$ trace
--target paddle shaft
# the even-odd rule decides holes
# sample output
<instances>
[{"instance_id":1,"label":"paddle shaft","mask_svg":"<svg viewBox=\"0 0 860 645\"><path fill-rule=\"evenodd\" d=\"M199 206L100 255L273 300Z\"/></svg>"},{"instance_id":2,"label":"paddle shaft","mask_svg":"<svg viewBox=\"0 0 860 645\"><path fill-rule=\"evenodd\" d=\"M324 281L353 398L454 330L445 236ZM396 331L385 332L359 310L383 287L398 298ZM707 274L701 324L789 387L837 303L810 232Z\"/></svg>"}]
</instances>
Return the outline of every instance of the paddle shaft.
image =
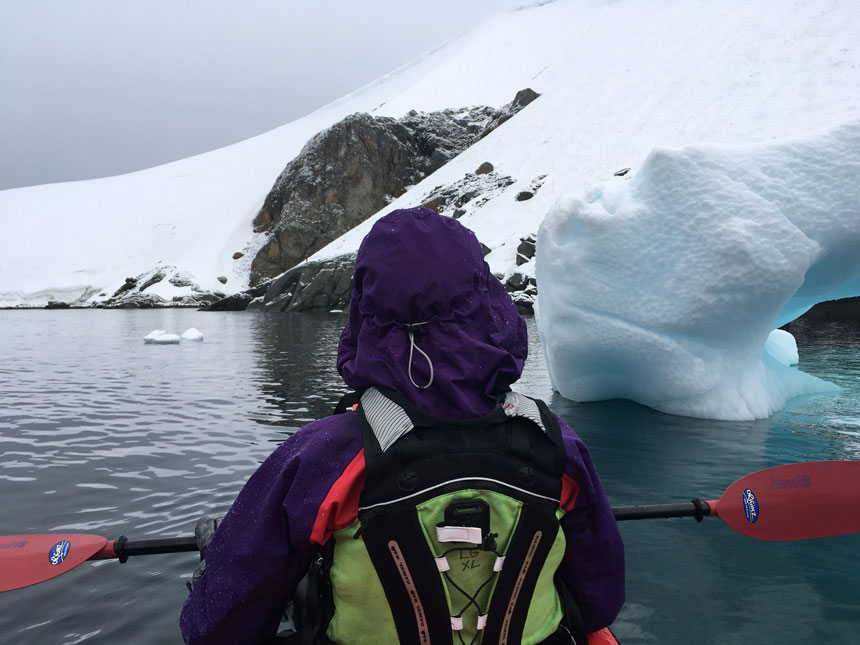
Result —
<instances>
[{"instance_id":1,"label":"paddle shaft","mask_svg":"<svg viewBox=\"0 0 860 645\"><path fill-rule=\"evenodd\" d=\"M699 518L711 515L713 502L699 501L686 503L670 504L640 505L613 507L612 511L617 521L666 518L691 517Z\"/></svg>"},{"instance_id":2,"label":"paddle shaft","mask_svg":"<svg viewBox=\"0 0 860 645\"><path fill-rule=\"evenodd\" d=\"M144 540L125 540L121 538L109 542L89 559L109 559L118 558L123 561L128 557L135 556L187 552L194 552L199 550L194 537L181 537ZM703 501L698 505L694 502L671 504L639 505L615 507L612 510L617 521L648 519L706 516L711 514L709 502Z\"/></svg>"},{"instance_id":3,"label":"paddle shaft","mask_svg":"<svg viewBox=\"0 0 860 645\"><path fill-rule=\"evenodd\" d=\"M123 536L114 541L109 541L88 559L92 560L113 559L118 559L122 562L126 561L128 557L134 556L190 552L195 552L199 550L195 537L166 538L130 541Z\"/></svg>"},{"instance_id":4,"label":"paddle shaft","mask_svg":"<svg viewBox=\"0 0 860 645\"><path fill-rule=\"evenodd\" d=\"M131 556L198 551L198 546L194 537L190 537L159 539L127 541L122 549L122 553L117 553L118 556L121 555Z\"/></svg>"}]
</instances>

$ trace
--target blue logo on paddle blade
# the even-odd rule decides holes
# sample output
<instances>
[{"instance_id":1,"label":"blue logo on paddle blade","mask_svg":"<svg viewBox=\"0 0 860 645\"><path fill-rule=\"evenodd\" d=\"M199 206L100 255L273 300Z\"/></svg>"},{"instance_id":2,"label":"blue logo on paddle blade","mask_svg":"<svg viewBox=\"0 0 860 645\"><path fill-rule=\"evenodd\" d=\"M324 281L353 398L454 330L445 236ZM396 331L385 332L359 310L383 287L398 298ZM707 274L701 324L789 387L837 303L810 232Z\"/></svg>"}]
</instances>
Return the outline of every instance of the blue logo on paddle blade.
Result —
<instances>
[{"instance_id":1,"label":"blue logo on paddle blade","mask_svg":"<svg viewBox=\"0 0 860 645\"><path fill-rule=\"evenodd\" d=\"M747 520L751 523L755 523L757 521L759 513L759 504L754 494L750 489L746 489L743 494L743 500L744 508Z\"/></svg>"},{"instance_id":2,"label":"blue logo on paddle blade","mask_svg":"<svg viewBox=\"0 0 860 645\"><path fill-rule=\"evenodd\" d=\"M49 558L52 565L59 565L64 561L68 554L71 546L69 541L63 540L52 547Z\"/></svg>"}]
</instances>

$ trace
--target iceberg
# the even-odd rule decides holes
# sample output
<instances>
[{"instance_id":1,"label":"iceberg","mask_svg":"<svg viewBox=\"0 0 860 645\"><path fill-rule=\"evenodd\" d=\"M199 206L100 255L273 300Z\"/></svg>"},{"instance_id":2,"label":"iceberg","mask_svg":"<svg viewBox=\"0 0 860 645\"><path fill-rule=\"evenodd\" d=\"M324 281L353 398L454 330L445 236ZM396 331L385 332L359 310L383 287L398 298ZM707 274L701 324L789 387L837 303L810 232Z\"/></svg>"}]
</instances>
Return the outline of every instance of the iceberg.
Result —
<instances>
[{"instance_id":1,"label":"iceberg","mask_svg":"<svg viewBox=\"0 0 860 645\"><path fill-rule=\"evenodd\" d=\"M202 332L193 327L183 332L181 336L175 334L167 333L163 330L159 329L154 330L144 337L144 343L149 344L178 344L182 341L193 342L202 342L204 338Z\"/></svg>"},{"instance_id":2,"label":"iceberg","mask_svg":"<svg viewBox=\"0 0 860 645\"><path fill-rule=\"evenodd\" d=\"M181 336L181 340L185 341L202 342L203 340L203 334L196 328L193 327L186 330Z\"/></svg>"},{"instance_id":3,"label":"iceberg","mask_svg":"<svg viewBox=\"0 0 860 645\"><path fill-rule=\"evenodd\" d=\"M767 418L796 395L839 390L835 385L788 366L778 336L767 353L764 345L773 330L798 317L819 301L860 295L860 124L857 120L826 133L799 139L740 145L698 145L678 150L655 149L631 177L602 183L582 197L560 197L540 226L536 248L537 322L551 382L561 396L578 401L626 398L671 414L729 420Z\"/></svg>"},{"instance_id":4,"label":"iceberg","mask_svg":"<svg viewBox=\"0 0 860 645\"><path fill-rule=\"evenodd\" d=\"M144 344L177 344L181 341L179 335L166 333L164 330L156 329L151 332L144 337Z\"/></svg>"}]
</instances>

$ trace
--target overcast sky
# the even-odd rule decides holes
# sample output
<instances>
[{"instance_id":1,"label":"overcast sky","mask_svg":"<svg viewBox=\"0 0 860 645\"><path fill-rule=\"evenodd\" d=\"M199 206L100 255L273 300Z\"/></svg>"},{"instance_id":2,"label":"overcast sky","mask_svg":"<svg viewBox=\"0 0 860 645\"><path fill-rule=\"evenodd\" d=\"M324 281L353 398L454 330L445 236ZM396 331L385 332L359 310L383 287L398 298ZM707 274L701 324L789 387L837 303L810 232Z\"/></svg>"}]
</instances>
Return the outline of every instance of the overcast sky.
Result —
<instances>
[{"instance_id":1,"label":"overcast sky","mask_svg":"<svg viewBox=\"0 0 860 645\"><path fill-rule=\"evenodd\" d=\"M247 138L293 120L408 62L465 32L490 15L528 4L528 0L435 0L429 3L400 0L35 0L0 0L0 189L119 174L190 156Z\"/></svg>"}]
</instances>

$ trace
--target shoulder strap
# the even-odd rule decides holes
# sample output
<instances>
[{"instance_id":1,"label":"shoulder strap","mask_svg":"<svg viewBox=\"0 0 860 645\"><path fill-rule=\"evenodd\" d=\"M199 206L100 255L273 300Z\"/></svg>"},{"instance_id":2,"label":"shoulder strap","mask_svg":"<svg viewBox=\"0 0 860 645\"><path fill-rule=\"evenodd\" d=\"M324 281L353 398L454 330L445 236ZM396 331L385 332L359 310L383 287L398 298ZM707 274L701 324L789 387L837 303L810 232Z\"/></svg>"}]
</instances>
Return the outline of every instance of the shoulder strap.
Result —
<instances>
[{"instance_id":1,"label":"shoulder strap","mask_svg":"<svg viewBox=\"0 0 860 645\"><path fill-rule=\"evenodd\" d=\"M431 425L440 421L397 396L374 387L368 387L360 397L360 406L380 450L384 453L396 441L419 425ZM542 401L537 400L509 390L502 398L496 408L483 418L462 422L466 424L477 422L484 423L500 419L499 409L508 417L519 417L528 419L533 422L555 442L558 426L557 420Z\"/></svg>"}]
</instances>

